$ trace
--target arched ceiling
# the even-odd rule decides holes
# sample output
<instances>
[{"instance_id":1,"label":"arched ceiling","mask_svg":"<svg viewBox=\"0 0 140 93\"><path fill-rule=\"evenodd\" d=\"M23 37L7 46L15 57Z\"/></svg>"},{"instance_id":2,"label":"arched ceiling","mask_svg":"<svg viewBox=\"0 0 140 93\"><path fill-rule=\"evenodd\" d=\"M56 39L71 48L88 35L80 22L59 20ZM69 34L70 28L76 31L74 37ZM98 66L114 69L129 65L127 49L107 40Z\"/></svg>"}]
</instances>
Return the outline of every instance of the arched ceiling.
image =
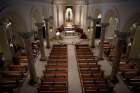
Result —
<instances>
[{"instance_id":1,"label":"arched ceiling","mask_svg":"<svg viewBox=\"0 0 140 93\"><path fill-rule=\"evenodd\" d=\"M102 3L117 2L129 2L127 1L132 2L140 2L140 0L0 0L0 13L4 8L17 4L23 4L23 2L42 2L40 3L44 2L42 3L55 4L70 5L84 5L82 4L86 5L91 4Z\"/></svg>"},{"instance_id":2,"label":"arched ceiling","mask_svg":"<svg viewBox=\"0 0 140 93\"><path fill-rule=\"evenodd\" d=\"M41 2L52 3L59 2L67 4L74 4L75 2L79 2L76 4L88 4L99 3L112 2L125 2L132 1L132 0L0 0L0 5L9 4L17 2L27 1L32 2ZM133 0L134 1L132 2L138 1L140 0ZM81 3L82 2L84 3Z\"/></svg>"},{"instance_id":3,"label":"arched ceiling","mask_svg":"<svg viewBox=\"0 0 140 93\"><path fill-rule=\"evenodd\" d=\"M60 5L72 5L70 6L75 5L87 5L88 4L88 0L53 0L53 3L57 5L57 4Z\"/></svg>"},{"instance_id":4,"label":"arched ceiling","mask_svg":"<svg viewBox=\"0 0 140 93\"><path fill-rule=\"evenodd\" d=\"M81 4L81 2L83 2L82 5L83 3L86 4L101 3L112 2L125 2L132 1L132 0L18 0L21 1L31 1L44 2L52 3L53 1L53 3L58 2L62 2L68 4L73 4L75 2L80 2L77 4ZM133 0L134 1L132 2L138 1L140 0Z\"/></svg>"}]
</instances>

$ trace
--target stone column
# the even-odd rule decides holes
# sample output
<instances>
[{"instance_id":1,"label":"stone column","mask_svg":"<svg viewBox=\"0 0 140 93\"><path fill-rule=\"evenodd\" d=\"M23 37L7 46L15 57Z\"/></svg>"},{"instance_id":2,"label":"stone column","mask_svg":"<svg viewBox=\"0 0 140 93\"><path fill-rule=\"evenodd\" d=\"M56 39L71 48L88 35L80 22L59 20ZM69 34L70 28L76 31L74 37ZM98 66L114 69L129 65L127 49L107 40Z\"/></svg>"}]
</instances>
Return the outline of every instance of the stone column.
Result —
<instances>
[{"instance_id":1,"label":"stone column","mask_svg":"<svg viewBox=\"0 0 140 93\"><path fill-rule=\"evenodd\" d=\"M40 48L41 56L40 61L46 61L45 50L44 45L43 34L43 30L42 32L43 28L43 23L36 23L36 25L38 28L39 38L40 44Z\"/></svg>"},{"instance_id":2,"label":"stone column","mask_svg":"<svg viewBox=\"0 0 140 93\"><path fill-rule=\"evenodd\" d=\"M79 22L80 28L82 24L81 23L82 11L82 6L78 6L81 7L79 9L80 13L79 18L80 19Z\"/></svg>"},{"instance_id":3,"label":"stone column","mask_svg":"<svg viewBox=\"0 0 140 93\"><path fill-rule=\"evenodd\" d=\"M5 28L0 26L0 52L2 52L5 60L4 64L5 66L6 62L12 62L12 58L13 56L10 49L8 39L7 32L5 31L6 29Z\"/></svg>"},{"instance_id":4,"label":"stone column","mask_svg":"<svg viewBox=\"0 0 140 93\"><path fill-rule=\"evenodd\" d=\"M127 36L128 36L127 33L123 32L117 32L117 42L115 48L116 52L115 50L115 60L113 60L112 66L112 70L111 79L113 83L116 83L116 76L119 69L119 66L121 58L123 47L123 43L126 42Z\"/></svg>"},{"instance_id":5,"label":"stone column","mask_svg":"<svg viewBox=\"0 0 140 93\"><path fill-rule=\"evenodd\" d=\"M110 24L106 23L101 23L101 33L100 46L99 56L99 60L102 60L103 59L104 49L104 45L103 47L105 38L105 33L106 27Z\"/></svg>"},{"instance_id":6,"label":"stone column","mask_svg":"<svg viewBox=\"0 0 140 93\"><path fill-rule=\"evenodd\" d=\"M93 29L92 33L91 44L91 48L94 48L95 46L95 37L96 27L97 19L93 19L93 25L92 29L93 27L92 31Z\"/></svg>"},{"instance_id":7,"label":"stone column","mask_svg":"<svg viewBox=\"0 0 140 93\"><path fill-rule=\"evenodd\" d=\"M114 33L112 44L114 47L116 45L117 41L117 32L120 32L117 30L115 30Z\"/></svg>"},{"instance_id":8,"label":"stone column","mask_svg":"<svg viewBox=\"0 0 140 93\"><path fill-rule=\"evenodd\" d=\"M136 28L133 28L135 29L131 29L133 30L129 32L129 38L127 50L127 55L129 59L130 55L130 54L132 47L135 36L136 30Z\"/></svg>"},{"instance_id":9,"label":"stone column","mask_svg":"<svg viewBox=\"0 0 140 93\"><path fill-rule=\"evenodd\" d=\"M60 22L59 17L59 6L55 6L57 7L57 29L59 26L59 20Z\"/></svg>"},{"instance_id":10,"label":"stone column","mask_svg":"<svg viewBox=\"0 0 140 93\"><path fill-rule=\"evenodd\" d=\"M12 25L11 24L9 26L6 27L5 25L5 31L6 31L6 35L8 40L9 47L12 55L12 57L15 57L15 44L13 39L13 31L12 31ZM9 22L10 23L10 22Z\"/></svg>"},{"instance_id":11,"label":"stone column","mask_svg":"<svg viewBox=\"0 0 140 93\"><path fill-rule=\"evenodd\" d=\"M111 80L113 83L117 83L117 79L116 76L119 69L119 65L121 57L122 49L121 44L121 40L117 40L117 43L115 47L116 49L115 53L116 51L115 56L116 54L115 59L114 61L113 59L112 67Z\"/></svg>"},{"instance_id":12,"label":"stone column","mask_svg":"<svg viewBox=\"0 0 140 93\"><path fill-rule=\"evenodd\" d=\"M31 42L31 38L33 33L31 32L20 32L19 34L24 38L25 46L25 48L27 52L28 60L28 64L30 75L30 82L31 84L35 84L37 82L37 78L36 74L34 61L32 47Z\"/></svg>"},{"instance_id":13,"label":"stone column","mask_svg":"<svg viewBox=\"0 0 140 93\"><path fill-rule=\"evenodd\" d=\"M45 20L46 30L46 48L50 48L50 43L49 34L48 21L48 17L47 19L43 19Z\"/></svg>"},{"instance_id":14,"label":"stone column","mask_svg":"<svg viewBox=\"0 0 140 93\"><path fill-rule=\"evenodd\" d=\"M14 36L14 32L12 30L12 24L13 23L9 22L5 25L1 25L4 26L5 30L4 28L6 36L8 41L8 45L11 53L12 54L12 58L15 58L15 54L16 56L15 51L15 47L14 38L16 38L12 36ZM11 23L11 24L10 25L10 23ZM8 24L9 24L9 25L8 26Z\"/></svg>"}]
</instances>

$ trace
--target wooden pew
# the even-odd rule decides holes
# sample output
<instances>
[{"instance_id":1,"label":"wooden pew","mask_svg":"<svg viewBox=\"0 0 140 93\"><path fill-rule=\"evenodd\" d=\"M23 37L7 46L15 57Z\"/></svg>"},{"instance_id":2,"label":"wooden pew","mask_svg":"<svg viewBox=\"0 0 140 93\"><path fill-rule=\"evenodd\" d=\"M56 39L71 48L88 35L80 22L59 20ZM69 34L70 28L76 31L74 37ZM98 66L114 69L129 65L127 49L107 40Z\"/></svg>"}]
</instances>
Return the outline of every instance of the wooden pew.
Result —
<instances>
[{"instance_id":1,"label":"wooden pew","mask_svg":"<svg viewBox=\"0 0 140 93\"><path fill-rule=\"evenodd\" d=\"M9 79L11 78L8 79L4 78L0 78L0 93L6 92L13 93L13 89L17 88L19 84L18 80L14 79Z\"/></svg>"},{"instance_id":2,"label":"wooden pew","mask_svg":"<svg viewBox=\"0 0 140 93\"><path fill-rule=\"evenodd\" d=\"M88 64L79 64L79 67L82 68L100 68L100 65L94 64L90 64L86 63Z\"/></svg>"},{"instance_id":3,"label":"wooden pew","mask_svg":"<svg viewBox=\"0 0 140 93\"><path fill-rule=\"evenodd\" d=\"M66 46L62 46L62 47L58 45L54 46L53 45L52 52L50 54L47 65L45 66L44 75L41 79L41 84L39 88L38 89L38 93L68 93L68 72L67 57L67 50Z\"/></svg>"},{"instance_id":4,"label":"wooden pew","mask_svg":"<svg viewBox=\"0 0 140 93\"><path fill-rule=\"evenodd\" d=\"M22 85L23 79L24 81L25 74L23 72L19 71L3 71L1 72L0 83L0 93L7 92L12 93L13 91L13 89L17 88L21 83Z\"/></svg>"},{"instance_id":5,"label":"wooden pew","mask_svg":"<svg viewBox=\"0 0 140 93\"><path fill-rule=\"evenodd\" d=\"M10 71L20 71L25 73L26 71L27 73L27 66L23 65L25 66L19 65L10 65L9 68Z\"/></svg>"},{"instance_id":6,"label":"wooden pew","mask_svg":"<svg viewBox=\"0 0 140 93\"><path fill-rule=\"evenodd\" d=\"M88 50L90 50L89 47L86 46L85 49L81 48L82 44L79 48L79 46L76 46L77 61L78 63L80 77L82 88L83 86L83 93L111 93L111 90L108 84L106 79L104 77L104 72L100 70L100 66L98 64L97 66L97 61L96 61L97 59L94 55L93 57L93 53L90 51Z\"/></svg>"}]
</instances>

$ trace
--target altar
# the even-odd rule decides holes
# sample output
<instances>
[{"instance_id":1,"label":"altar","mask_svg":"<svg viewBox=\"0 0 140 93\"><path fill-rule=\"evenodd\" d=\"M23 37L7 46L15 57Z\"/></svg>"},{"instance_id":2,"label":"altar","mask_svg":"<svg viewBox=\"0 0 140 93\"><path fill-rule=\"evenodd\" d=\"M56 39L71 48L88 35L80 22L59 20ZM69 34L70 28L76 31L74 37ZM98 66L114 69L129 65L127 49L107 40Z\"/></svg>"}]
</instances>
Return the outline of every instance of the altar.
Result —
<instances>
[{"instance_id":1,"label":"altar","mask_svg":"<svg viewBox=\"0 0 140 93\"><path fill-rule=\"evenodd\" d=\"M75 30L74 22L72 21L74 21L73 18L73 12L72 7L68 6L66 9L65 16L64 28L64 32L65 36L77 36L78 34Z\"/></svg>"},{"instance_id":2,"label":"altar","mask_svg":"<svg viewBox=\"0 0 140 93\"><path fill-rule=\"evenodd\" d=\"M71 22L65 22L65 25L64 30L65 36L75 36L76 34L73 23Z\"/></svg>"}]
</instances>

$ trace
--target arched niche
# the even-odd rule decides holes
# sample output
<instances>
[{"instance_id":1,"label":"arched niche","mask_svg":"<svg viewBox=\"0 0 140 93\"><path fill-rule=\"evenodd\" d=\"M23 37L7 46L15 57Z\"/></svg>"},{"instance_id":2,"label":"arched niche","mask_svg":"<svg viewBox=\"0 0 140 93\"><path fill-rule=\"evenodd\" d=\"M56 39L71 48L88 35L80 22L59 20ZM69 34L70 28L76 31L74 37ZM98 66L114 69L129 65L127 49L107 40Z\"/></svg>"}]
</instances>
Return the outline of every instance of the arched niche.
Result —
<instances>
[{"instance_id":1,"label":"arched niche","mask_svg":"<svg viewBox=\"0 0 140 93\"><path fill-rule=\"evenodd\" d=\"M65 21L68 21L69 22L73 20L73 11L71 7L67 7L66 9L65 16Z\"/></svg>"},{"instance_id":2,"label":"arched niche","mask_svg":"<svg viewBox=\"0 0 140 93\"><path fill-rule=\"evenodd\" d=\"M32 30L34 31L38 30L37 29L35 25L35 23L42 22L42 18L43 19L41 15L41 13L40 13L38 8L33 7L31 10L30 16L31 14L31 19L32 23L31 21L32 25Z\"/></svg>"},{"instance_id":3,"label":"arched niche","mask_svg":"<svg viewBox=\"0 0 140 93\"><path fill-rule=\"evenodd\" d=\"M2 17L3 20L4 18L4 22L8 21L6 22L11 22L11 28L10 26L11 33L15 36L13 37L14 39L15 44L18 48L18 45L20 47L24 47L24 43L23 39L19 34L19 32L23 32L27 31L27 25L25 21L20 15L21 14L19 14L15 12L8 12L7 14Z\"/></svg>"},{"instance_id":4,"label":"arched niche","mask_svg":"<svg viewBox=\"0 0 140 93\"><path fill-rule=\"evenodd\" d=\"M1 27L5 29L1 30L0 37L0 50L3 52L6 62L10 61L10 62L12 61L12 57L16 51L18 47L24 47L24 41L20 34L19 33L19 32L23 32L27 31L27 26L25 21L22 17L21 15L16 12L15 12L11 11L13 12L8 12L3 15L0 17L0 21L2 25L0 25L4 27Z\"/></svg>"},{"instance_id":5,"label":"arched niche","mask_svg":"<svg viewBox=\"0 0 140 93\"><path fill-rule=\"evenodd\" d=\"M66 6L65 9L64 16L65 22L64 23L65 27L72 27L74 25L73 21L74 23L74 19L73 8L74 10L73 6Z\"/></svg>"},{"instance_id":6,"label":"arched niche","mask_svg":"<svg viewBox=\"0 0 140 93\"><path fill-rule=\"evenodd\" d=\"M50 7L44 7L46 6L42 7L42 15L46 18L48 18L49 14L51 10L50 11Z\"/></svg>"},{"instance_id":7,"label":"arched niche","mask_svg":"<svg viewBox=\"0 0 140 93\"><path fill-rule=\"evenodd\" d=\"M137 23L137 25L140 21L140 13L134 13L136 14L132 14L125 23L122 29L122 31L130 31L130 29L134 23Z\"/></svg>"},{"instance_id":8,"label":"arched niche","mask_svg":"<svg viewBox=\"0 0 140 93\"><path fill-rule=\"evenodd\" d=\"M110 9L112 10L108 10L105 14L104 19L103 17L103 22L109 23L109 27L108 25L105 35L105 39L108 41L113 42L113 40L115 37L114 38L115 34L116 33L114 32L119 30L119 22L120 22L119 18L118 14L119 15L117 12L117 10L113 9L115 10Z\"/></svg>"}]
</instances>

